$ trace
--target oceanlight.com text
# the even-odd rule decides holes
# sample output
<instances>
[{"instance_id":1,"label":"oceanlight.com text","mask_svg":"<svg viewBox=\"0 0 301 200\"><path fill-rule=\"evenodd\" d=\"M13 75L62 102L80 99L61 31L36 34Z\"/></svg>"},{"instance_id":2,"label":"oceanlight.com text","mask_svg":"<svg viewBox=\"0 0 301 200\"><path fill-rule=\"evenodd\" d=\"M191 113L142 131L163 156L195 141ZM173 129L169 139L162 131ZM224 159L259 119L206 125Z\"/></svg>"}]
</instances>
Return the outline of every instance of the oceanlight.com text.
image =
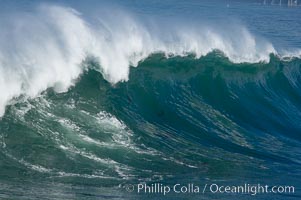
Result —
<instances>
[{"instance_id":1,"label":"oceanlight.com text","mask_svg":"<svg viewBox=\"0 0 301 200\"><path fill-rule=\"evenodd\" d=\"M226 185L214 183L208 184L200 184L192 183L182 184L178 183L170 185L169 184L157 183L148 184L146 183L140 183L136 184L128 184L124 186L125 190L128 192L140 194L157 194L165 196L172 193L177 194L210 194L208 193L215 194L246 194L254 196L261 194L295 194L295 187L288 185L274 185L272 186L264 184L250 184L246 183L241 185Z\"/></svg>"}]
</instances>

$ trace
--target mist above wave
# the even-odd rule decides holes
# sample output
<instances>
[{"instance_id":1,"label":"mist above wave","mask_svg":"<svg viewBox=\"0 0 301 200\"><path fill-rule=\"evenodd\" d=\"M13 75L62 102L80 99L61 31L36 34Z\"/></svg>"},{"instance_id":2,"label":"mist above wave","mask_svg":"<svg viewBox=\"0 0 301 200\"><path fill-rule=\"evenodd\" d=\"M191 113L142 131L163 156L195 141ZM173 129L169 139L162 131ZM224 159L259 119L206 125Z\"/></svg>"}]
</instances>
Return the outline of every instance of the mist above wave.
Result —
<instances>
[{"instance_id":1,"label":"mist above wave","mask_svg":"<svg viewBox=\"0 0 301 200\"><path fill-rule=\"evenodd\" d=\"M39 6L32 12L17 12L0 19L1 30L0 35L0 116L4 114L6 105L14 98L22 95L33 98L51 86L58 92L63 92L73 85L78 77L86 69L82 63L87 57L93 57L99 64L99 70L108 81L114 84L120 81L127 81L129 73L130 66L137 66L139 62L153 53L162 52L168 56L173 55L184 56L191 52L198 58L218 49L234 63L269 61L269 53L276 53L273 45L252 35L246 28L240 25L233 25L228 31L206 25L193 26L187 25L171 24L162 28L159 23L146 23L138 20L123 12L116 15L100 13L94 23L90 23L82 14L72 8L48 4Z\"/></svg>"}]
</instances>

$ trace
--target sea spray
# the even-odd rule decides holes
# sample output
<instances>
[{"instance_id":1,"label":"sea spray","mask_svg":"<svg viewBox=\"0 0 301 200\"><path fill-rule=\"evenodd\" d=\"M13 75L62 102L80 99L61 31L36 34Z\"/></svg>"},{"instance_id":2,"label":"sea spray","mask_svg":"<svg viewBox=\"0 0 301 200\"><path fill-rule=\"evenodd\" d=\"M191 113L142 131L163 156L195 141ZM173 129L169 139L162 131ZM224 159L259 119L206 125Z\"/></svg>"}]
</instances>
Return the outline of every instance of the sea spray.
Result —
<instances>
[{"instance_id":1,"label":"sea spray","mask_svg":"<svg viewBox=\"0 0 301 200\"><path fill-rule=\"evenodd\" d=\"M119 15L117 20L112 16L102 17L100 12L99 17L104 19L96 23L90 23L79 12L72 8L48 4L44 4L36 7L32 13L5 14L9 16L0 20L3 25L0 34L0 88L1 92L0 99L0 117L4 114L6 105L10 103L12 99L21 96L33 98L51 86L58 92L63 92L73 85L84 69L82 62L88 57L94 57L99 64L99 70L108 81L114 84L120 81L127 81L130 66L137 66L138 62L144 59L153 53L163 52L168 56L185 56L192 53L198 58L218 49L233 62L250 62L269 61L269 53L276 53L272 44L262 40L258 40L243 26L235 25L233 33L226 33L212 27L202 26L196 27L177 27L163 28L163 33L159 34L151 31L148 25L138 21L125 14Z\"/></svg>"}]
</instances>

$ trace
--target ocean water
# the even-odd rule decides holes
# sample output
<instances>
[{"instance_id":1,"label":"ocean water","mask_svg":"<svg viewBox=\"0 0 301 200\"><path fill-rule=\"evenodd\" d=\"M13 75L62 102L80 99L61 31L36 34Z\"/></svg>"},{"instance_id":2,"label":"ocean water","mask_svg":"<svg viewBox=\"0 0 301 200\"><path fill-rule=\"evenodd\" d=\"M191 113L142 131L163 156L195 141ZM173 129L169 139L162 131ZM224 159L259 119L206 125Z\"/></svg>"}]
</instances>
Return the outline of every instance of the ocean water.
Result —
<instances>
[{"instance_id":1,"label":"ocean water","mask_svg":"<svg viewBox=\"0 0 301 200\"><path fill-rule=\"evenodd\" d=\"M228 0L198 1L194 0L180 1L175 0L117 1L50 1L0 0L0 199L278 199L301 199L301 5L289 6L287 1L282 1L281 7L278 1L250 1ZM269 192L254 191L233 192L213 191L215 185L232 187L257 184L268 185ZM194 183L194 189L180 192L172 191L164 195L161 190L139 189L144 184L150 187L156 185L173 187L176 183L188 188ZM294 186L294 192L270 192L273 186ZM195 192L196 185L201 189Z\"/></svg>"}]
</instances>

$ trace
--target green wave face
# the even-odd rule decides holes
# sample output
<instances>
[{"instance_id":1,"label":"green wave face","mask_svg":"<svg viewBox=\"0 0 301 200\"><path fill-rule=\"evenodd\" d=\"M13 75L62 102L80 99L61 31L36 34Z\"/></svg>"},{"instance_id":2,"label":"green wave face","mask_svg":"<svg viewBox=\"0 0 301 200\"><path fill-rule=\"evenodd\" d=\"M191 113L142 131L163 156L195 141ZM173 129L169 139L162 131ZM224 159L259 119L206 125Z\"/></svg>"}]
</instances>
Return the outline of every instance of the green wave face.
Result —
<instances>
[{"instance_id":1,"label":"green wave face","mask_svg":"<svg viewBox=\"0 0 301 200\"><path fill-rule=\"evenodd\" d=\"M0 199L9 200L93 200L97 199L132 200L164 199L175 200L255 200L299 200L301 184L301 28L301 1L289 0L208 0L167 0L163 1L153 0L81 0L0 0ZM254 195L254 191L231 193L208 191L213 184L221 186L266 186L294 186L295 192L262 193ZM162 194L160 184L172 187L176 184L200 186L199 193L186 192ZM139 183L160 187L161 193L153 191L137 193Z\"/></svg>"},{"instance_id":2,"label":"green wave face","mask_svg":"<svg viewBox=\"0 0 301 200\"><path fill-rule=\"evenodd\" d=\"M146 181L169 183L213 180L220 181L226 180L232 183L248 181L256 182L261 181L272 183L279 181L300 186L300 176L283 177L286 171L300 175L301 107L301 60L296 58L288 61L282 60L272 55L269 63L246 64L233 64L218 52L214 52L197 60L192 56L167 58L160 54L153 55L139 63L138 67L131 69L129 81L112 85L105 80L100 73L94 70L98 68L96 63L87 61L89 68L66 93L56 93L50 89L39 97L30 100L19 98L17 102L8 107L0 122L1 151L0 156L0 170L1 184L6 192L13 191L16 196L22 194L33 197L43 195L50 198L111 198L122 199L127 196L137 199L148 197L128 194L119 185ZM14 187L9 187L12 182L17 183ZM275 195L276 200L282 197Z\"/></svg>"}]
</instances>

